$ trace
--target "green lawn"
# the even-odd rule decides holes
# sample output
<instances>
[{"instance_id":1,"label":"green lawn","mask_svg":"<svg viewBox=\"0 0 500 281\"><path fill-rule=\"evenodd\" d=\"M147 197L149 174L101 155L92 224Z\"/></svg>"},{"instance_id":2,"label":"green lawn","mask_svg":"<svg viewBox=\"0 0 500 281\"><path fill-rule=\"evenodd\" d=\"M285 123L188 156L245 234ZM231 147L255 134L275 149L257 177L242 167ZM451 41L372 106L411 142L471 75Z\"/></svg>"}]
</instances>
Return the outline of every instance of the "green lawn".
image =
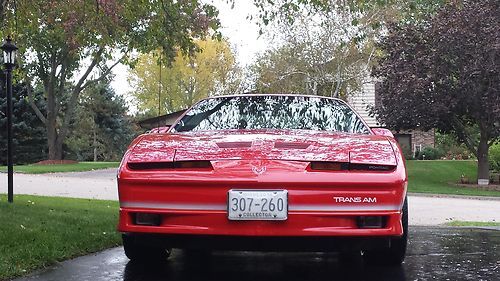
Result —
<instances>
[{"instance_id":1,"label":"green lawn","mask_svg":"<svg viewBox=\"0 0 500 281\"><path fill-rule=\"evenodd\" d=\"M120 237L116 230L118 215L118 201L109 201L47 197L16 195L13 205L8 203L6 197L3 193L0 197L0 280L10 278L31 272L35 269L42 268L55 262L108 248L121 244Z\"/></svg>"},{"instance_id":2,"label":"green lawn","mask_svg":"<svg viewBox=\"0 0 500 281\"><path fill-rule=\"evenodd\" d=\"M119 162L80 162L76 164L65 164L43 165L24 165L14 166L14 171L17 172L31 174L56 173L57 172L76 172L96 170L97 169L114 168L119 166ZM6 166L1 166L0 171L4 172L7 170Z\"/></svg>"},{"instance_id":3,"label":"green lawn","mask_svg":"<svg viewBox=\"0 0 500 281\"><path fill-rule=\"evenodd\" d=\"M500 222L486 222L468 221L452 221L445 223L445 225L449 226L453 226L472 227L500 227Z\"/></svg>"},{"instance_id":4,"label":"green lawn","mask_svg":"<svg viewBox=\"0 0 500 281\"><path fill-rule=\"evenodd\" d=\"M459 182L462 174L473 180L477 178L477 165L475 161L441 160L430 160L426 161L410 160L407 163L408 177L409 183L408 188L409 192L424 193L447 194L485 196L500 196L500 191L490 191L478 189L462 187L451 184Z\"/></svg>"}]
</instances>

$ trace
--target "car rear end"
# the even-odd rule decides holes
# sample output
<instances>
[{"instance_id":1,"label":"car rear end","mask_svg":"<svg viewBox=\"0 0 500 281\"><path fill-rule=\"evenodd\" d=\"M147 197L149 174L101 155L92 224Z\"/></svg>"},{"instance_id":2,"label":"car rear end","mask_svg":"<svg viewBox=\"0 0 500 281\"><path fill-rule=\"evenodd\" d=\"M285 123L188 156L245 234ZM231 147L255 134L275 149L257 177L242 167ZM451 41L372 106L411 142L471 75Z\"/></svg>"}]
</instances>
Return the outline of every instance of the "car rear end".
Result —
<instances>
[{"instance_id":1,"label":"car rear end","mask_svg":"<svg viewBox=\"0 0 500 281\"><path fill-rule=\"evenodd\" d=\"M203 100L192 108L166 133L146 134L135 140L126 153L119 170L118 183L120 203L120 219L118 229L123 233L125 251L132 260L150 256L150 252L161 253L156 249L177 248L239 249L252 250L364 251L367 257L375 261L387 256L393 265L401 263L405 255L407 234L406 171L400 148L391 135L375 134L349 106L340 100L305 96L245 96L215 97Z\"/></svg>"},{"instance_id":2,"label":"car rear end","mask_svg":"<svg viewBox=\"0 0 500 281\"><path fill-rule=\"evenodd\" d=\"M406 176L402 160L393 150L398 148L383 137L372 137L368 142L385 142L377 157L369 158L367 150L374 148L356 148L357 152L343 150L328 154L313 152L321 149L314 146L304 149L276 147L277 141L263 141L259 144L250 143L249 147L227 147L227 142L211 151L197 140L197 152L180 149L175 151L164 150L164 156L174 154L173 158L165 157L163 162L155 158L146 158L141 153L141 147L132 149L120 169L119 178L120 216L119 231L129 234L152 235L156 242L172 247L201 247L250 249L271 246L278 248L324 250L355 245L361 248L384 245L389 237L402 236L401 212L406 192ZM142 140L142 145L150 146L159 145L159 140ZM331 242L312 245L321 240ZM341 137L337 137L338 141L346 141ZM309 159L304 159L309 152ZM265 240L274 241L268 244Z\"/></svg>"}]
</instances>

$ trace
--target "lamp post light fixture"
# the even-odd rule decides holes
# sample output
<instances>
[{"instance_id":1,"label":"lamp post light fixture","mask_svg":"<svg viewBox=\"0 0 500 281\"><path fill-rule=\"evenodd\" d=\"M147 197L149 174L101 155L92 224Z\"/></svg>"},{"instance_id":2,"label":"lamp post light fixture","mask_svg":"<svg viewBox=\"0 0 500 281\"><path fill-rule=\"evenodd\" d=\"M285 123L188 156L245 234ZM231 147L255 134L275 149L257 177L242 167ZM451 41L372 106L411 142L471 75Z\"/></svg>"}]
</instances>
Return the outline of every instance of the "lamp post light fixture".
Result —
<instances>
[{"instance_id":1,"label":"lamp post light fixture","mask_svg":"<svg viewBox=\"0 0 500 281\"><path fill-rule=\"evenodd\" d=\"M10 35L4 42L1 47L3 54L5 70L6 85L7 99L7 155L8 177L8 202L13 203L13 148L12 141L13 143L12 120L13 111L12 98L12 71L15 65L16 54L18 49L15 44L12 43L12 38L11 40Z\"/></svg>"}]
</instances>

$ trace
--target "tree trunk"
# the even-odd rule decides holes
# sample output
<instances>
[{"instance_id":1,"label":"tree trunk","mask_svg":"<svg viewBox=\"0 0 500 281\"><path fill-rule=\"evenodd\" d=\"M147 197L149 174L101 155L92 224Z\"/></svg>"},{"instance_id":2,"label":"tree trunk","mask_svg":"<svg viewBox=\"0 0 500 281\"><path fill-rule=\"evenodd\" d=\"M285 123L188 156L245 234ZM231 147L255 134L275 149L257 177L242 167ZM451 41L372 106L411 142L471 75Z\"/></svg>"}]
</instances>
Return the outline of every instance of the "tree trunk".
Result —
<instances>
[{"instance_id":1,"label":"tree trunk","mask_svg":"<svg viewBox=\"0 0 500 281\"><path fill-rule=\"evenodd\" d=\"M97 162L97 140L96 125L94 120L93 129L93 161L96 162Z\"/></svg>"},{"instance_id":2,"label":"tree trunk","mask_svg":"<svg viewBox=\"0 0 500 281\"><path fill-rule=\"evenodd\" d=\"M57 123L55 109L55 104L53 94L48 93L48 110L46 126L48 146L48 160L62 160L62 143L59 139L59 135L57 131Z\"/></svg>"},{"instance_id":3,"label":"tree trunk","mask_svg":"<svg viewBox=\"0 0 500 281\"><path fill-rule=\"evenodd\" d=\"M48 157L49 160L62 160L63 152L63 143L59 138L55 128L54 128L49 125L47 125L48 136L47 141L48 139L48 146L49 150Z\"/></svg>"},{"instance_id":4,"label":"tree trunk","mask_svg":"<svg viewBox=\"0 0 500 281\"><path fill-rule=\"evenodd\" d=\"M489 183L489 167L488 154L489 148L488 139L482 131L481 134L480 141L479 143L477 152L478 166L478 185L488 185Z\"/></svg>"}]
</instances>

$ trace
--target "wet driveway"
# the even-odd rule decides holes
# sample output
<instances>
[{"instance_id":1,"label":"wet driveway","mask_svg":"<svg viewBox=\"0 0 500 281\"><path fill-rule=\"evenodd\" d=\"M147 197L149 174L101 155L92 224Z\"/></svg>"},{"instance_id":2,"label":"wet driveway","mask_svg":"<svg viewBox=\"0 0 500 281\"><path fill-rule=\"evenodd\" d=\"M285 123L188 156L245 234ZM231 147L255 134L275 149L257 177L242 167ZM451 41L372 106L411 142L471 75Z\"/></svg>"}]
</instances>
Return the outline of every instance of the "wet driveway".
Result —
<instances>
[{"instance_id":1,"label":"wet driveway","mask_svg":"<svg viewBox=\"0 0 500 281\"><path fill-rule=\"evenodd\" d=\"M412 227L410 232L411 238L405 263L400 267L368 267L357 261L347 264L338 261L337 254L315 253L273 253L251 252L217 252L203 258L193 258L179 250L173 252L168 262L159 265L145 266L129 262L121 248L112 249L93 255L83 257L61 263L49 269L26 278L15 280L47 280L77 280L81 281L120 280L131 281L188 280L241 281L250 280L254 281L269 280L277 281L284 280L292 281L297 280L311 281L318 280L500 280L500 231L496 230L434 227Z\"/></svg>"}]
</instances>

